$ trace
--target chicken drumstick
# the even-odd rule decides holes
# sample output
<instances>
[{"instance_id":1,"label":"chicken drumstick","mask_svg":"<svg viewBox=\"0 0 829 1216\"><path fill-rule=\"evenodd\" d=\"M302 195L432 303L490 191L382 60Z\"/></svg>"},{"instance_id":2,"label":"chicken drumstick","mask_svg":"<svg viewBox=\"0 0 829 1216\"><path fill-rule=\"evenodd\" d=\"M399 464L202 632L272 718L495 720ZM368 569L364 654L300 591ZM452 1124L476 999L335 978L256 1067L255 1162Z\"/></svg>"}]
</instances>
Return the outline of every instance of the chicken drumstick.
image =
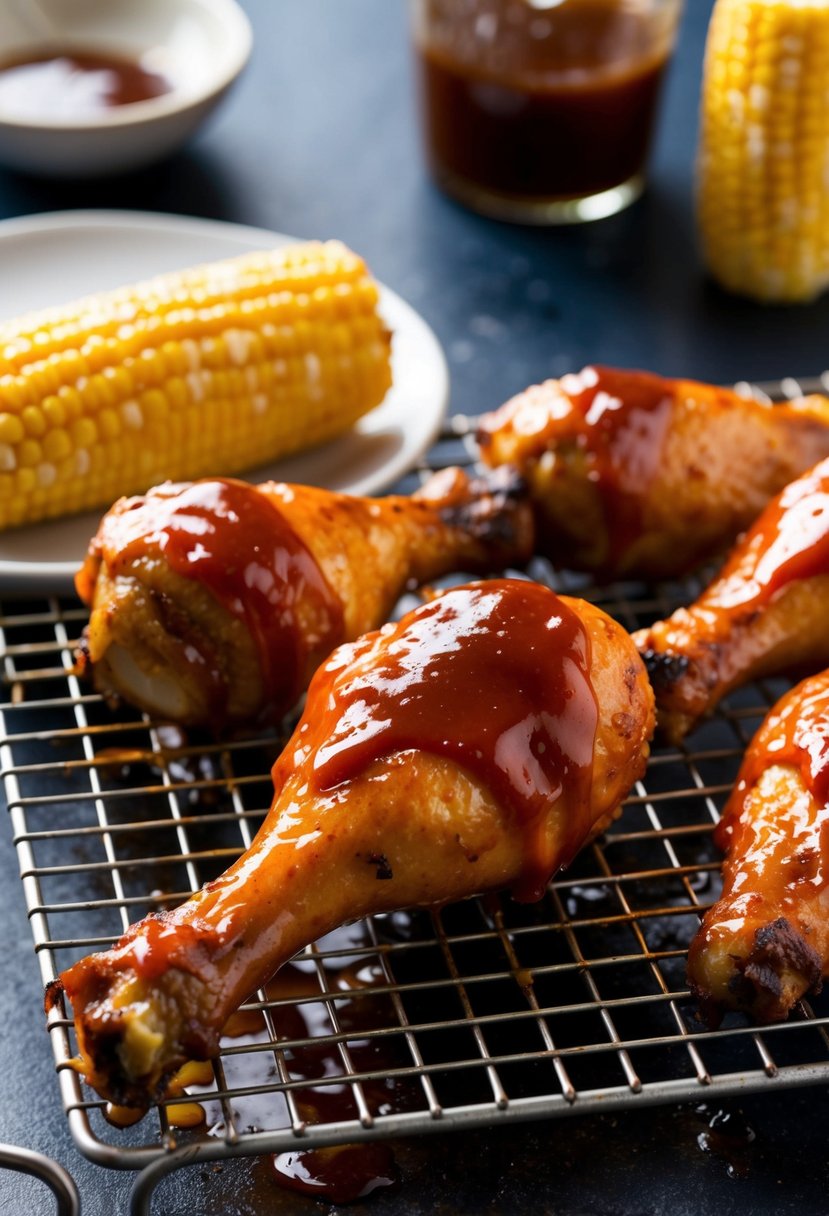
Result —
<instances>
[{"instance_id":1,"label":"chicken drumstick","mask_svg":"<svg viewBox=\"0 0 829 1216\"><path fill-rule=\"evenodd\" d=\"M829 671L804 681L780 700L766 718L748 750L736 786L716 832L717 843L727 854L724 864L724 888L720 900L707 912L689 953L688 975L705 1020L716 1026L724 1009L740 1009L762 1023L783 1019L797 1000L829 974L829 918L826 901L829 875Z\"/></svg>"},{"instance_id":2,"label":"chicken drumstick","mask_svg":"<svg viewBox=\"0 0 829 1216\"><path fill-rule=\"evenodd\" d=\"M187 724L220 728L284 714L296 702L317 666L339 644L379 625L410 581L423 582L455 569L484 572L527 559L532 547L532 521L519 476L506 469L494 477L471 478L460 469L446 469L411 497L359 498L301 485L269 483L257 487L227 479L161 485L141 497L121 499L104 517L75 585L92 612L81 654L101 692L118 695L159 716Z\"/></svg>"},{"instance_id":3,"label":"chicken drumstick","mask_svg":"<svg viewBox=\"0 0 829 1216\"><path fill-rule=\"evenodd\" d=\"M536 509L541 548L559 565L592 571L603 577L667 578L683 574L702 560L720 552L755 519L770 497L817 461L829 455L829 400L816 395L773 408L722 388L685 380L672 380L644 372L592 367L530 388L484 419L477 435L484 461L493 467L511 463L526 477Z\"/></svg>"},{"instance_id":4,"label":"chicken drumstick","mask_svg":"<svg viewBox=\"0 0 829 1216\"><path fill-rule=\"evenodd\" d=\"M645 764L652 725L652 696L643 666L626 632L598 609L523 580L497 580L453 589L394 623L336 651L312 680L305 712L273 771L276 798L248 853L175 910L149 916L134 926L109 950L84 958L64 972L59 982L72 1002L84 1074L101 1095L120 1104L146 1106L185 1059L213 1056L227 1016L301 947L348 919L407 906L440 903L507 886L517 899L539 899L550 876L611 820Z\"/></svg>"},{"instance_id":5,"label":"chicken drumstick","mask_svg":"<svg viewBox=\"0 0 829 1216\"><path fill-rule=\"evenodd\" d=\"M829 610L829 459L783 489L734 548L723 569L693 605L677 610L672 616L634 634L656 692L660 732L671 742L678 743L728 692L756 678L791 671L816 671L829 663L829 630L825 627Z\"/></svg>"}]
</instances>

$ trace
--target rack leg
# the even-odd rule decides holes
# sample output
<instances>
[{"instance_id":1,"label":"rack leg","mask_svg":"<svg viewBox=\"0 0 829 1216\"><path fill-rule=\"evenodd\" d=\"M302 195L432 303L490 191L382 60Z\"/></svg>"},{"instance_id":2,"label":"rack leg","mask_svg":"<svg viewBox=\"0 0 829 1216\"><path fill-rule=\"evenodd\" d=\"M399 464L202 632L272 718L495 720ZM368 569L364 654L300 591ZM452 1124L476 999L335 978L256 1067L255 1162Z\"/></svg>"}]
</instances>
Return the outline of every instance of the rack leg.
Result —
<instances>
[{"instance_id":1,"label":"rack leg","mask_svg":"<svg viewBox=\"0 0 829 1216\"><path fill-rule=\"evenodd\" d=\"M7 1144L0 1144L0 1168L8 1168L34 1176L47 1185L56 1197L58 1216L80 1216L80 1202L78 1192L73 1180L66 1170L57 1163L42 1154L30 1150Z\"/></svg>"},{"instance_id":2,"label":"rack leg","mask_svg":"<svg viewBox=\"0 0 829 1216\"><path fill-rule=\"evenodd\" d=\"M144 1168L136 1177L130 1192L129 1216L151 1216L152 1197L157 1186L164 1177L180 1168L195 1164L199 1160L206 1159L210 1160L218 1154L205 1151L197 1146L188 1146L163 1155Z\"/></svg>"}]
</instances>

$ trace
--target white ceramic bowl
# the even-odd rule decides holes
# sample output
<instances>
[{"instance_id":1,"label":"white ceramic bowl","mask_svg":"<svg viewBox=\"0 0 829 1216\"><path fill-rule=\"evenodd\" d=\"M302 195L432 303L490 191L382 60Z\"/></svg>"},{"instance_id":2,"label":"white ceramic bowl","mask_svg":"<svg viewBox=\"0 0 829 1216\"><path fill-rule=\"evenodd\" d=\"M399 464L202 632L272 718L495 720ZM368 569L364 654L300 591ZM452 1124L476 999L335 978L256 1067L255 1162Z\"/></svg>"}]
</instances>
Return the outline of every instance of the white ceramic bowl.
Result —
<instances>
[{"instance_id":1,"label":"white ceramic bowl","mask_svg":"<svg viewBox=\"0 0 829 1216\"><path fill-rule=\"evenodd\" d=\"M0 163L42 175L69 177L114 173L143 166L166 155L184 142L223 96L248 61L252 40L249 22L235 0L0 0L0 63L67 48L142 60L142 66L169 79L172 89L159 97L109 109L90 119L30 118L0 109Z\"/></svg>"}]
</instances>

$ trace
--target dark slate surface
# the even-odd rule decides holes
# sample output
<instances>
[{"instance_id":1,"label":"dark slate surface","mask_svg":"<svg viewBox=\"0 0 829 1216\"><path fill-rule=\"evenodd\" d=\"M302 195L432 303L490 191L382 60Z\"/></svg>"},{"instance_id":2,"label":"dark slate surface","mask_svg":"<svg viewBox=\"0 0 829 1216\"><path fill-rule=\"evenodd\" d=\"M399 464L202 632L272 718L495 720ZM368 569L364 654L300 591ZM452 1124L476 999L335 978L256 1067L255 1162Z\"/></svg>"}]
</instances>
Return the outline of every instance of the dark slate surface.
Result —
<instances>
[{"instance_id":1,"label":"dark slate surface","mask_svg":"<svg viewBox=\"0 0 829 1216\"><path fill-rule=\"evenodd\" d=\"M125 207L193 214L254 224L304 236L339 236L365 254L377 274L423 312L444 342L452 369L454 407L472 412L493 406L529 382L597 360L722 381L816 373L826 366L829 301L799 309L760 308L729 299L705 281L695 255L691 203L698 83L709 0L690 0L663 111L650 191L629 213L585 228L550 231L517 228L474 217L436 193L424 174L418 147L403 4L389 0L245 0L256 31L252 67L217 117L184 154L155 169L116 181L51 184L0 172L0 218L71 207ZM410 1142L396 1149L406 1185L371 1204L381 1214L543 1212L563 1216L733 1216L744 1213L826 1213L824 1156L827 1096L823 1089L752 1097L726 1105L756 1133L731 1178L727 1158L701 1149L699 1141L717 1107L649 1109ZM0 992L0 1138L46 1151L67 1167L79 1182L86 1216L104 1216L126 1210L130 1175L106 1172L79 1157L66 1131L42 1019L39 978L7 827L0 835L0 914L6 955ZM191 1170L163 1183L153 1211L163 1215L321 1212L323 1206L277 1190L256 1162ZM0 1212L13 1216L39 1216L55 1207L39 1183L0 1172Z\"/></svg>"}]
</instances>

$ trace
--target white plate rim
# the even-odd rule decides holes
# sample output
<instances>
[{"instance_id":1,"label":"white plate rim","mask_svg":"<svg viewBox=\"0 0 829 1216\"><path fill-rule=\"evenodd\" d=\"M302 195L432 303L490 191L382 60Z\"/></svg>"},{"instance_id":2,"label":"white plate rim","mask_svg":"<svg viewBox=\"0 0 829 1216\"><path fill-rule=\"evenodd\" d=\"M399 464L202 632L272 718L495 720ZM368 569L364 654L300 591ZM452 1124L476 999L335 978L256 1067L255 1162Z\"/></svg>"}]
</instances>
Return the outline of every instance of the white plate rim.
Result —
<instances>
[{"instance_id":1,"label":"white plate rim","mask_svg":"<svg viewBox=\"0 0 829 1216\"><path fill-rule=\"evenodd\" d=\"M310 239L256 226L179 214L121 209L79 209L41 213L0 220L0 256L5 241L66 229L120 229L147 233L177 230L205 239L237 240L241 249ZM429 324L402 297L379 280L381 310L395 320L417 343L418 351L433 380L432 393L418 405L419 434L415 442L403 446L375 471L351 484L342 493L371 494L382 491L414 467L439 434L449 404L449 369L443 349ZM63 592L70 589L82 556L71 561L22 561L0 557L0 593L22 595L34 592ZM394 387L384 403L359 422L355 429L369 433L379 411L386 408L395 391ZM63 521L48 520L27 527L40 530ZM393 352L392 358L396 386L399 380ZM272 476L275 466L270 465L265 476Z\"/></svg>"}]
</instances>

